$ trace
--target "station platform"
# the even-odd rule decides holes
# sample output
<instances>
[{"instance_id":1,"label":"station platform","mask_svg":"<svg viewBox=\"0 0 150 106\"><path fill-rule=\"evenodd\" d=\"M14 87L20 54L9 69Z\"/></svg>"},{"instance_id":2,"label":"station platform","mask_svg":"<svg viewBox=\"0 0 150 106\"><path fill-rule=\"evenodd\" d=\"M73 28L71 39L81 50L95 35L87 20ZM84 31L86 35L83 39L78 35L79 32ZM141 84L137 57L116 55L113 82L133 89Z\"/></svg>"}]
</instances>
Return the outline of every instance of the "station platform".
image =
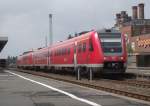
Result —
<instances>
[{"instance_id":1,"label":"station platform","mask_svg":"<svg viewBox=\"0 0 150 106\"><path fill-rule=\"evenodd\" d=\"M126 72L128 73L132 73L138 76L142 76L145 77L145 76L150 78L150 67L137 67L136 64L136 57L134 56L129 56L128 59L128 63Z\"/></svg>"},{"instance_id":2,"label":"station platform","mask_svg":"<svg viewBox=\"0 0 150 106\"><path fill-rule=\"evenodd\" d=\"M1 70L0 73L0 106L149 106L150 104L146 102L139 100L118 95L109 93L102 91L84 87L60 81L58 81L42 77L29 74L10 70Z\"/></svg>"},{"instance_id":3,"label":"station platform","mask_svg":"<svg viewBox=\"0 0 150 106\"><path fill-rule=\"evenodd\" d=\"M129 73L136 75L136 76L144 79L145 78L150 79L150 67L137 67L134 65L129 65L127 68L126 72Z\"/></svg>"}]
</instances>

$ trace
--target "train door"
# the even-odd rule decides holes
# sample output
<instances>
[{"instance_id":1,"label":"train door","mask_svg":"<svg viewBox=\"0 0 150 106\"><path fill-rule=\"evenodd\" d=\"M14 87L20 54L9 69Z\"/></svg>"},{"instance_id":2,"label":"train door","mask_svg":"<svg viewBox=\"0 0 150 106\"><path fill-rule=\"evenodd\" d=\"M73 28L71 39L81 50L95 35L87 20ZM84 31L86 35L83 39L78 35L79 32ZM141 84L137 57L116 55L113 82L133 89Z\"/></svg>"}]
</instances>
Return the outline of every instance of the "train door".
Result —
<instances>
[{"instance_id":1,"label":"train door","mask_svg":"<svg viewBox=\"0 0 150 106\"><path fill-rule=\"evenodd\" d=\"M46 58L47 60L47 66L51 65L50 64L50 58L49 51L50 53L49 48L47 48Z\"/></svg>"},{"instance_id":2,"label":"train door","mask_svg":"<svg viewBox=\"0 0 150 106\"><path fill-rule=\"evenodd\" d=\"M78 67L77 66L77 42L75 40L74 49L74 68Z\"/></svg>"},{"instance_id":3,"label":"train door","mask_svg":"<svg viewBox=\"0 0 150 106\"><path fill-rule=\"evenodd\" d=\"M81 50L82 62L81 60L82 64L86 64L84 65L88 64L88 56L87 45L87 41L85 39L82 43L82 50Z\"/></svg>"},{"instance_id":4,"label":"train door","mask_svg":"<svg viewBox=\"0 0 150 106\"><path fill-rule=\"evenodd\" d=\"M52 55L52 49L50 48L48 48L48 66L51 67L52 63L53 56Z\"/></svg>"},{"instance_id":5,"label":"train door","mask_svg":"<svg viewBox=\"0 0 150 106\"><path fill-rule=\"evenodd\" d=\"M78 58L77 60L78 64L82 65L80 66L85 66L88 62L87 58L88 54L87 49L87 44L86 40L81 41L83 42L78 42L77 47L77 58Z\"/></svg>"}]
</instances>

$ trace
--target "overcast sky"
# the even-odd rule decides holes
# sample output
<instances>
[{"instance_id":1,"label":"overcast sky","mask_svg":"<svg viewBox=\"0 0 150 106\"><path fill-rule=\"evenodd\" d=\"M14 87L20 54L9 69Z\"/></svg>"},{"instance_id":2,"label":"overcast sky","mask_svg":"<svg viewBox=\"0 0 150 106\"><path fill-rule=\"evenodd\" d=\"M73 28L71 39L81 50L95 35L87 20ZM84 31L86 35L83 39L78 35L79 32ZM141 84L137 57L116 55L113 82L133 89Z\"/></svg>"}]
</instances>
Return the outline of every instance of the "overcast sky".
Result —
<instances>
[{"instance_id":1,"label":"overcast sky","mask_svg":"<svg viewBox=\"0 0 150 106\"><path fill-rule=\"evenodd\" d=\"M8 36L8 40L9 40L7 44L3 50L0 55L0 57L5 57L5 59L8 55L12 56L16 56L20 54L25 51L30 50L33 48L36 48L45 46L45 37L49 35L49 25L48 14L53 14L53 32L54 42L65 40L69 34L73 34L76 32L87 31L87 30L104 28L106 27L108 28L113 26L115 22L115 14L123 10L127 11L131 16L132 9L131 11L131 6L136 5L139 3L145 3L145 16L146 18L150 18L150 0L1 0L0 3L0 36Z\"/></svg>"}]
</instances>

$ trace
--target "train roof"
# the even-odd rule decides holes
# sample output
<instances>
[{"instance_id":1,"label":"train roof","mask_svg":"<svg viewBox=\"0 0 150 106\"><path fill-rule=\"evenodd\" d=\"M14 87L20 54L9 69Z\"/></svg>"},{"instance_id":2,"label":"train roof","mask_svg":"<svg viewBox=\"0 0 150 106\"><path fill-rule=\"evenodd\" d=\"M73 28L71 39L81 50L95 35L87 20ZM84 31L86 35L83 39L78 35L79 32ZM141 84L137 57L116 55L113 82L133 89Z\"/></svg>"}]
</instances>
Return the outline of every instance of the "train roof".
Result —
<instances>
[{"instance_id":1,"label":"train roof","mask_svg":"<svg viewBox=\"0 0 150 106\"><path fill-rule=\"evenodd\" d=\"M82 39L84 37L89 37L87 36L91 34L90 33L94 32L94 29L93 31L89 31L81 33L82 34L76 37L73 37L73 38L62 41L54 44L50 46L50 48L54 46L56 47L61 45L63 42L63 44L74 41L80 39Z\"/></svg>"},{"instance_id":2,"label":"train roof","mask_svg":"<svg viewBox=\"0 0 150 106\"><path fill-rule=\"evenodd\" d=\"M59 42L56 43L52 45L47 46L49 47L38 48L37 50L24 52L22 55L25 55L32 52L36 52L48 49L49 48L54 48L54 49L61 46L63 43L63 45L71 43L75 41L76 40L81 40L83 38L88 37L91 33L96 32L102 34L106 33L104 34L109 33L120 33L120 31L114 28L110 28L112 29L102 29L98 30L84 31L80 33L77 34L79 35L72 38Z\"/></svg>"},{"instance_id":3,"label":"train roof","mask_svg":"<svg viewBox=\"0 0 150 106\"><path fill-rule=\"evenodd\" d=\"M122 33L117 29L113 28L109 29L107 29L103 28L105 29L96 30L97 32L101 34L108 33Z\"/></svg>"}]
</instances>

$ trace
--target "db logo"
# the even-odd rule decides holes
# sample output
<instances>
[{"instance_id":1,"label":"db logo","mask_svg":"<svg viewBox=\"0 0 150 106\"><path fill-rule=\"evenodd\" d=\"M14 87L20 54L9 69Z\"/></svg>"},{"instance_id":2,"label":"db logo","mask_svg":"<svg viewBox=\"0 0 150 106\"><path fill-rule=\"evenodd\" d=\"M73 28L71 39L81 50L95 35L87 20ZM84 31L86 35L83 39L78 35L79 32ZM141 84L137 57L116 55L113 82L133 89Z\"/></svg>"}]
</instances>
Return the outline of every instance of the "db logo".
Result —
<instances>
[{"instance_id":1,"label":"db logo","mask_svg":"<svg viewBox=\"0 0 150 106\"><path fill-rule=\"evenodd\" d=\"M140 40L139 36L136 40L137 42L138 47L142 47L147 48L145 47L150 47L150 39L146 39Z\"/></svg>"}]
</instances>

